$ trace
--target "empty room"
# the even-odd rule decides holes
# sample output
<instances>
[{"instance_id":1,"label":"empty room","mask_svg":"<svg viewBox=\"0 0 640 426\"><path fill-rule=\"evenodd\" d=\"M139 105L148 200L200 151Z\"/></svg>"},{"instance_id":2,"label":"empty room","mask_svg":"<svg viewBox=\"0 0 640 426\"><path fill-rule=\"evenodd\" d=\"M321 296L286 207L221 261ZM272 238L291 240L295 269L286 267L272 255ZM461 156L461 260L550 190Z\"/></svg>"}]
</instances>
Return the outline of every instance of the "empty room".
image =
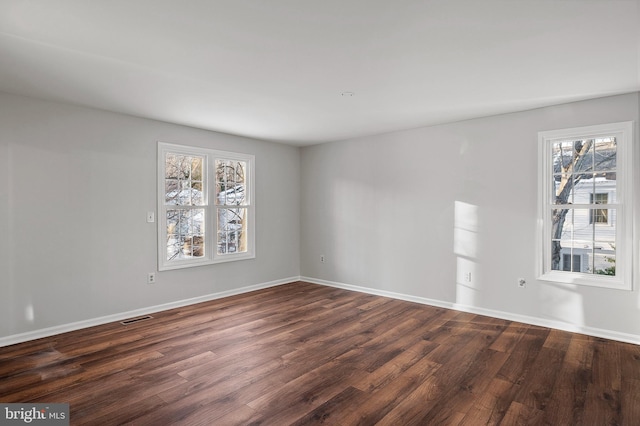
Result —
<instances>
[{"instance_id":1,"label":"empty room","mask_svg":"<svg viewBox=\"0 0 640 426\"><path fill-rule=\"evenodd\" d=\"M0 0L0 424L113 425L639 425L640 416L640 0L329 0L45 1Z\"/></svg>"}]
</instances>

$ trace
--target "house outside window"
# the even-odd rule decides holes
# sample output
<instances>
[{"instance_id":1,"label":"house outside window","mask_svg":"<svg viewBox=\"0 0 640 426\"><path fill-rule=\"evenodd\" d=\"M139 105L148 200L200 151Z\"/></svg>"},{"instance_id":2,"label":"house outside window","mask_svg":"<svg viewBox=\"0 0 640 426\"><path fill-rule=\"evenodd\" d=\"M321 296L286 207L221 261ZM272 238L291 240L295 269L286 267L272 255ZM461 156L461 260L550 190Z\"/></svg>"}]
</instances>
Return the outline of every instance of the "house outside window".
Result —
<instances>
[{"instance_id":1,"label":"house outside window","mask_svg":"<svg viewBox=\"0 0 640 426\"><path fill-rule=\"evenodd\" d=\"M567 271L582 272L582 256L579 254L572 254L564 253L562 256L562 270Z\"/></svg>"},{"instance_id":2,"label":"house outside window","mask_svg":"<svg viewBox=\"0 0 640 426\"><path fill-rule=\"evenodd\" d=\"M163 143L158 143L158 249L159 271L253 258L255 253L254 161L254 157L250 155Z\"/></svg>"},{"instance_id":3,"label":"house outside window","mask_svg":"<svg viewBox=\"0 0 640 426\"><path fill-rule=\"evenodd\" d=\"M632 158L632 122L539 132L539 161L540 165L539 190L539 222L541 226L538 247L538 279L550 281L622 289L632 289L633 254L632 221Z\"/></svg>"}]
</instances>

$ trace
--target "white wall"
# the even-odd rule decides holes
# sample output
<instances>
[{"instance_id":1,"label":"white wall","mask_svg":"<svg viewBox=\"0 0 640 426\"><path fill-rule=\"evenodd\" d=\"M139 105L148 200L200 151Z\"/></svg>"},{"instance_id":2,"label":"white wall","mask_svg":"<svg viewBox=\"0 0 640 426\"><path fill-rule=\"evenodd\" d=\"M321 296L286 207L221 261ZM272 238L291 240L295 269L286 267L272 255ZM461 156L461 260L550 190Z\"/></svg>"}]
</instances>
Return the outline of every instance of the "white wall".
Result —
<instances>
[{"instance_id":1,"label":"white wall","mask_svg":"<svg viewBox=\"0 0 640 426\"><path fill-rule=\"evenodd\" d=\"M639 94L637 93L510 114L302 148L302 243L301 272L304 277L331 284L363 287L372 292L386 292L470 310L640 342L640 294L637 281L633 292L570 286L536 281L537 135L538 131L632 120L636 122L636 147L638 138ZM528 281L526 289L519 289L516 284L520 276ZM472 275L471 285L464 282L463 273L469 271ZM326 255L326 263L319 262L320 255Z\"/></svg>"},{"instance_id":2,"label":"white wall","mask_svg":"<svg viewBox=\"0 0 640 426\"><path fill-rule=\"evenodd\" d=\"M640 342L640 294L637 281L632 292L549 284L535 281L536 196L537 186L537 131L629 120L639 121L640 93L308 147L302 149L85 108L0 93L0 343L16 336L192 298L197 298L304 275L318 282L360 286L371 292L390 292L413 299L511 317ZM156 285L146 285L146 273L156 270L156 226L145 222L146 211L155 210L156 141L186 144L256 154L257 190L257 259L160 273ZM527 289L517 289L516 280L521 276L528 280ZM472 285L464 283L462 271L472 271ZM327 256L324 265L318 261L321 254Z\"/></svg>"},{"instance_id":3,"label":"white wall","mask_svg":"<svg viewBox=\"0 0 640 426\"><path fill-rule=\"evenodd\" d=\"M0 338L97 318L299 276L300 230L299 196L300 156L298 148L73 106L5 94L0 95ZM156 225L146 223L146 212L156 210L156 141L176 143L254 154L256 159L257 258L251 260L157 273L157 285L146 285L146 273L157 270Z\"/></svg>"}]
</instances>

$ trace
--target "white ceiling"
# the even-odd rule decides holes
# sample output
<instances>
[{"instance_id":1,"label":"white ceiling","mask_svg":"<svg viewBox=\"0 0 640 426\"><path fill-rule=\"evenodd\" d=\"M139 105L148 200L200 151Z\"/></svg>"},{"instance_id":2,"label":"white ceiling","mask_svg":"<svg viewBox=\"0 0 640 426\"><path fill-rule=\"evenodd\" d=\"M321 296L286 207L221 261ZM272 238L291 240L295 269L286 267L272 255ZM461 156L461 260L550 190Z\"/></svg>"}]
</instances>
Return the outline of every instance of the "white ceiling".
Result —
<instances>
[{"instance_id":1,"label":"white ceiling","mask_svg":"<svg viewBox=\"0 0 640 426\"><path fill-rule=\"evenodd\" d=\"M640 90L640 0L164 0L0 0L0 91L67 102L223 132L300 145L325 142ZM340 95L346 91L356 93L351 97Z\"/></svg>"}]
</instances>

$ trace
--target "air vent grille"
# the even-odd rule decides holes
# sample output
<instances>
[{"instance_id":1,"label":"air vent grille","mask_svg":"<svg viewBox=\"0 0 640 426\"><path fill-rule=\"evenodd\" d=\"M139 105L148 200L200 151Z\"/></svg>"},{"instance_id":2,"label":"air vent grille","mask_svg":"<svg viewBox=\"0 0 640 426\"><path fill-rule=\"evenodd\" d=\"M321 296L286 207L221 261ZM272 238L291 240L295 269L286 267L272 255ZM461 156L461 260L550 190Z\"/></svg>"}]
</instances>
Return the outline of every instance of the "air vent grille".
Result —
<instances>
[{"instance_id":1,"label":"air vent grille","mask_svg":"<svg viewBox=\"0 0 640 426\"><path fill-rule=\"evenodd\" d=\"M149 315L146 315L144 316L128 319L120 322L122 323L121 324L126 325L133 324L131 323L136 323L142 321L148 320L153 318L153 317Z\"/></svg>"}]
</instances>

